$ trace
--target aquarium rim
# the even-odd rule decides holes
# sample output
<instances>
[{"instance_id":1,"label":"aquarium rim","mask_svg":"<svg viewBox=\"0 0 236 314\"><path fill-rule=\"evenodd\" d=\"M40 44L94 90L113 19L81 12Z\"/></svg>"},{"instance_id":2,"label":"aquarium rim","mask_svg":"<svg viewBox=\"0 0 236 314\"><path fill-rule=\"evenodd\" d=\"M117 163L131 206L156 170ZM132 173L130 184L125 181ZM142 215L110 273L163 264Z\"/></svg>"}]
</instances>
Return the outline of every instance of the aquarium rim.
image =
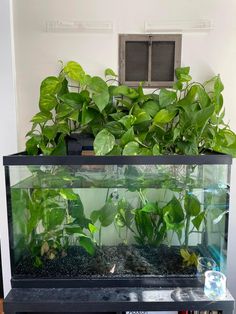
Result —
<instances>
[{"instance_id":1,"label":"aquarium rim","mask_svg":"<svg viewBox=\"0 0 236 314\"><path fill-rule=\"evenodd\" d=\"M20 153L14 154L7 156L3 156L3 165L6 166L41 165L149 165L203 165L208 164L215 165L222 164L232 165L232 156L224 154L212 153L205 154L199 155L169 155L147 156L89 156L77 155L55 156L50 156L36 155L38 156L28 155L25 151Z\"/></svg>"},{"instance_id":2,"label":"aquarium rim","mask_svg":"<svg viewBox=\"0 0 236 314\"><path fill-rule=\"evenodd\" d=\"M82 287L87 288L98 287L102 288L109 287L167 287L202 287L203 283L195 276L187 275L180 276L172 275L165 276L165 275L160 276L146 275L147 276L127 277L121 277L111 278L107 277L101 278L95 278L91 277L85 278L46 278L31 278L17 277L13 276L11 279L11 284L12 288L78 288Z\"/></svg>"}]
</instances>

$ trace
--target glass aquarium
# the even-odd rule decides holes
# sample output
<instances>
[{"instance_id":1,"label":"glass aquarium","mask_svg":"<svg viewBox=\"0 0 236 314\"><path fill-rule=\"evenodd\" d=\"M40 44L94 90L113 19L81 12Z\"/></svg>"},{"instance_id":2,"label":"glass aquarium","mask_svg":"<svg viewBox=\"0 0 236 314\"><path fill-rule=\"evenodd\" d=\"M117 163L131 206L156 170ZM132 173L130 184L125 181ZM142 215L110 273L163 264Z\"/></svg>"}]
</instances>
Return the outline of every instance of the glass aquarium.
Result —
<instances>
[{"instance_id":1,"label":"glass aquarium","mask_svg":"<svg viewBox=\"0 0 236 314\"><path fill-rule=\"evenodd\" d=\"M189 280L198 281L199 271L199 259L205 258L213 260L215 270L226 272L230 173L231 156L220 155L178 156L65 156L58 157L45 156L10 155L4 158L6 176L11 262L13 286L23 286L30 282L31 286L54 284L59 285L77 285L115 284L119 281L122 285L137 284L159 285L161 281L173 285L189 284Z\"/></svg>"}]
</instances>

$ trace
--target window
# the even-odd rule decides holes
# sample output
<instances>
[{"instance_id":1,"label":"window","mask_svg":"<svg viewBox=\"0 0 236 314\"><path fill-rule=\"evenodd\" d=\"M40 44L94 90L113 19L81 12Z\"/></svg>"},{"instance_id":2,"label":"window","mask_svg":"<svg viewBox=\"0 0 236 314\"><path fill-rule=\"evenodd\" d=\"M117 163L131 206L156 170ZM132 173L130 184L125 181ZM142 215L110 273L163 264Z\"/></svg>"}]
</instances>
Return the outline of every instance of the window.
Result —
<instances>
[{"instance_id":1,"label":"window","mask_svg":"<svg viewBox=\"0 0 236 314\"><path fill-rule=\"evenodd\" d=\"M181 47L182 35L134 35L120 34L119 41L119 80L122 84L126 84L130 86L137 86L139 82L144 82L144 87L170 87L173 85L175 78L174 74L175 68L179 67L181 63Z\"/></svg>"}]
</instances>

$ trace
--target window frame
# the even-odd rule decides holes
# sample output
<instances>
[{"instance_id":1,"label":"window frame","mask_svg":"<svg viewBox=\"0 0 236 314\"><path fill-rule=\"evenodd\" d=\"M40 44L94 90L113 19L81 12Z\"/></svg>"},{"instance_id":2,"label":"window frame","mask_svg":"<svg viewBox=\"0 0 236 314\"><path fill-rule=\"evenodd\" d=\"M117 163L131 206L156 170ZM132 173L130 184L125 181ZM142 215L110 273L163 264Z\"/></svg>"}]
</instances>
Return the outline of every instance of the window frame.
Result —
<instances>
[{"instance_id":1,"label":"window frame","mask_svg":"<svg viewBox=\"0 0 236 314\"><path fill-rule=\"evenodd\" d=\"M126 81L125 78L126 70L125 66L126 46L126 42L133 42L131 41L138 42L136 41L145 42L149 42L148 59L148 81L143 83L143 87L149 88L168 87L172 87L175 81L175 74L173 81L151 81L151 66L152 62L151 58L152 50L152 42L160 41L161 42L175 42L174 61L174 69L181 66L181 61L182 39L182 34L119 34L119 83L127 85L131 87L137 87L140 83L137 81Z\"/></svg>"}]
</instances>

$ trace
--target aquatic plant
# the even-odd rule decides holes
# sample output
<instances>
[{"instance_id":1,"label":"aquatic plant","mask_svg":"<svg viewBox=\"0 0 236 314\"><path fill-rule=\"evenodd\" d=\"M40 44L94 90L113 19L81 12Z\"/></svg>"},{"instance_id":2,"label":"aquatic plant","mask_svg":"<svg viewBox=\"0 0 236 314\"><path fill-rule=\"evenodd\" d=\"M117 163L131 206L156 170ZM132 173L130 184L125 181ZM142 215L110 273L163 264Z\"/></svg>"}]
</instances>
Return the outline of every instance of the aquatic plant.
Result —
<instances>
[{"instance_id":1,"label":"aquatic plant","mask_svg":"<svg viewBox=\"0 0 236 314\"><path fill-rule=\"evenodd\" d=\"M103 227L107 227L113 223L117 212L117 203L112 200L111 195L109 195L109 188L107 191L106 198L104 206L98 210L95 210L91 213L90 218L94 225L98 220L100 224L99 229L99 238L98 245L101 246L102 244L102 239L101 241L102 235L102 229Z\"/></svg>"},{"instance_id":2,"label":"aquatic plant","mask_svg":"<svg viewBox=\"0 0 236 314\"><path fill-rule=\"evenodd\" d=\"M191 261L194 266L194 257L192 253L198 254L189 245L191 233L202 233L205 229L205 221L214 214L214 224L219 223L227 211L222 209L220 204L225 204L227 196L227 187L217 188L217 195L214 188L204 191L204 199L198 188L201 183L201 166L162 166L135 166L127 165L119 171L120 175L110 183L106 180L107 187L103 205L94 203L85 209L80 196L80 188L95 187L91 184L93 176L96 177L96 187L104 188L104 178L109 177L110 170L95 176L100 170L91 171L71 166L29 166L30 176L23 180L16 189L12 189L13 219L14 228L17 232L14 253L16 257L24 252L25 256L32 256L35 267L40 267L49 261L65 257L72 248L77 247L84 254L88 253L91 257L99 256L103 259L104 251L103 240L106 235L109 226L114 225L123 244L128 244L127 249L136 243L138 248L147 247L153 250L163 244L170 247L174 244L190 254L189 260L180 253L183 258L183 265L187 267ZM118 184L122 183L122 192L113 187ZM86 214L92 210L91 215Z\"/></svg>"},{"instance_id":3,"label":"aquatic plant","mask_svg":"<svg viewBox=\"0 0 236 314\"><path fill-rule=\"evenodd\" d=\"M135 234L135 232L133 228L134 214L134 210L130 203L124 198L123 198L118 201L117 212L116 216L115 217L115 225L118 229L119 236L122 238L120 230L125 229L125 237L123 241L126 244L128 244L128 232L133 232L131 233Z\"/></svg>"},{"instance_id":4,"label":"aquatic plant","mask_svg":"<svg viewBox=\"0 0 236 314\"><path fill-rule=\"evenodd\" d=\"M198 264L198 260L199 256L194 252L189 252L189 250L185 249L180 249L180 253L183 259L183 262L185 266L195 266L197 269Z\"/></svg>"},{"instance_id":5,"label":"aquatic plant","mask_svg":"<svg viewBox=\"0 0 236 314\"><path fill-rule=\"evenodd\" d=\"M38 168L30 168L35 179L35 187L30 189L17 190L12 190L11 194L13 207L13 219L15 223L21 231L21 239L17 242L18 249L23 249L27 248L35 259L35 265L39 267L42 263L42 258L52 259L66 255L68 247L72 245L79 245L85 249L89 254L94 254L96 242L94 235L96 228L89 219L85 217L83 204L78 194L72 188L67 187L71 184L69 173L64 169L53 167L42 170ZM55 188L43 188L43 181L50 179L57 179L50 182ZM17 213L24 213L24 216L19 217ZM63 179L67 186L63 187ZM22 219L26 219L26 225ZM57 182L59 185L55 185Z\"/></svg>"},{"instance_id":6,"label":"aquatic plant","mask_svg":"<svg viewBox=\"0 0 236 314\"><path fill-rule=\"evenodd\" d=\"M172 193L172 197L170 200L169 189L162 189L162 194L167 195L166 199L162 198L161 202L149 202L140 190L139 192L142 200L140 209L134 210L134 217L135 225L138 235L135 235L136 241L141 244L158 245L167 241L168 243L168 234L170 231L172 235L169 240L170 244L174 233L177 235L180 245L187 248L190 234L195 231L199 231L206 215L204 210L201 211L201 203L195 195L186 193L183 200L181 193ZM190 228L190 222L191 224L191 231ZM184 240L182 239L184 234Z\"/></svg>"}]
</instances>

